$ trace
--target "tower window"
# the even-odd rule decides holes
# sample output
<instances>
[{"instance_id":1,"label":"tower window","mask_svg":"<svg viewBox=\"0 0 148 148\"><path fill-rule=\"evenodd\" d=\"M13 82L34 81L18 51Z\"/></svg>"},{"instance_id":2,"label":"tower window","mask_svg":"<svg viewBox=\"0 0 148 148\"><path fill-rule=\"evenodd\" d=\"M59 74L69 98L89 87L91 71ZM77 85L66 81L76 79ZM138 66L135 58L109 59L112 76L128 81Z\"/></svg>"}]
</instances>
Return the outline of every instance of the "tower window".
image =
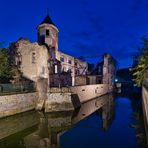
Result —
<instances>
[{"instance_id":1,"label":"tower window","mask_svg":"<svg viewBox=\"0 0 148 148\"><path fill-rule=\"evenodd\" d=\"M49 36L50 34L50 33L49 29L46 29L46 36Z\"/></svg>"},{"instance_id":2,"label":"tower window","mask_svg":"<svg viewBox=\"0 0 148 148\"><path fill-rule=\"evenodd\" d=\"M16 59L18 67L20 68L20 67L22 63L22 56L19 51Z\"/></svg>"}]
</instances>

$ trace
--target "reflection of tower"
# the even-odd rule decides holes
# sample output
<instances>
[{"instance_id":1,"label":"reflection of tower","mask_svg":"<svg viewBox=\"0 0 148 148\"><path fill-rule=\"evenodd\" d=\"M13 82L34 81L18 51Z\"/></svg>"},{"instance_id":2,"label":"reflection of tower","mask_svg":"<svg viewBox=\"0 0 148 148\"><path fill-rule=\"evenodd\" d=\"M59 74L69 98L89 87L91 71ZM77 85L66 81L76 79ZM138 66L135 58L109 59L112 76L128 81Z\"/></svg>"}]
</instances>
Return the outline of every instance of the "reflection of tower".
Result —
<instances>
[{"instance_id":1,"label":"reflection of tower","mask_svg":"<svg viewBox=\"0 0 148 148\"><path fill-rule=\"evenodd\" d=\"M45 114L41 113L39 115L40 121L38 126L38 130L35 132L29 135L24 138L25 147L28 148L59 148L60 140L60 136L71 127L71 124L72 112L67 112L63 113L54 113L43 115Z\"/></svg>"},{"instance_id":2,"label":"reflection of tower","mask_svg":"<svg viewBox=\"0 0 148 148\"><path fill-rule=\"evenodd\" d=\"M103 123L103 127L106 131L108 129L113 119L114 113L114 98L113 94L109 94L108 96L108 100L104 106L102 108L102 117Z\"/></svg>"}]
</instances>

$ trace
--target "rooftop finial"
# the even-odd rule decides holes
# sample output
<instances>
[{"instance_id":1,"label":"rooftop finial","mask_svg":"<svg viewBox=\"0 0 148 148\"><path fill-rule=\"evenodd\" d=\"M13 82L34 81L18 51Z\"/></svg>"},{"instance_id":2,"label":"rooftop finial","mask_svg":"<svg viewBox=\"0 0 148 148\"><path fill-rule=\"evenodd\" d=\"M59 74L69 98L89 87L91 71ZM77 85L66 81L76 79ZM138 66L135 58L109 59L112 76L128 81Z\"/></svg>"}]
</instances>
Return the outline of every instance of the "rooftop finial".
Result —
<instances>
[{"instance_id":1,"label":"rooftop finial","mask_svg":"<svg viewBox=\"0 0 148 148\"><path fill-rule=\"evenodd\" d=\"M47 8L47 15L49 15L49 8Z\"/></svg>"}]
</instances>

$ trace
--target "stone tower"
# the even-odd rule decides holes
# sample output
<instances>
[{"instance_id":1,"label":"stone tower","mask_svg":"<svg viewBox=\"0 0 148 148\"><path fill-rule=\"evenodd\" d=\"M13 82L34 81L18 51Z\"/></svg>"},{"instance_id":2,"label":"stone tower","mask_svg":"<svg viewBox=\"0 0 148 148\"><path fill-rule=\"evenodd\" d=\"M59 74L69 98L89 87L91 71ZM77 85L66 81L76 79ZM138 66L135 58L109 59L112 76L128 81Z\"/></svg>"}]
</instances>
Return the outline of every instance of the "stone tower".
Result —
<instances>
[{"instance_id":1,"label":"stone tower","mask_svg":"<svg viewBox=\"0 0 148 148\"><path fill-rule=\"evenodd\" d=\"M56 27L48 14L47 15L45 18L37 28L38 32L38 43L42 45L47 45L50 49L54 49L57 50L58 48L58 32L59 32L57 27Z\"/></svg>"},{"instance_id":2,"label":"stone tower","mask_svg":"<svg viewBox=\"0 0 148 148\"><path fill-rule=\"evenodd\" d=\"M104 54L104 58L103 71L103 84L109 84L109 89L112 90L113 88L115 76L116 67L116 63L114 58L109 54Z\"/></svg>"}]
</instances>

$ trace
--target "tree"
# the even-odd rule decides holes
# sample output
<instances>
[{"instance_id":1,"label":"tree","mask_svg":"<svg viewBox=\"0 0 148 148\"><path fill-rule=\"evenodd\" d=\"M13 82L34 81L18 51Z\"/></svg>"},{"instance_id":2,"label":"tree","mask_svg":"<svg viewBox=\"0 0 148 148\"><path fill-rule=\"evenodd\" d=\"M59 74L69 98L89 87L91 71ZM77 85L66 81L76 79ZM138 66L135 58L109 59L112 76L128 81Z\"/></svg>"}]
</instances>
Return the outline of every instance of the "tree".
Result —
<instances>
[{"instance_id":1,"label":"tree","mask_svg":"<svg viewBox=\"0 0 148 148\"><path fill-rule=\"evenodd\" d=\"M21 84L22 78L22 73L17 66L13 65L11 69L12 79L9 81L13 84L17 84L15 85L19 84L17 85Z\"/></svg>"},{"instance_id":2,"label":"tree","mask_svg":"<svg viewBox=\"0 0 148 148\"><path fill-rule=\"evenodd\" d=\"M138 63L136 67L134 68L133 69L133 73L134 71L133 76L135 77L134 80L137 85L140 86L142 85L144 79L147 78L148 78L148 39L145 35L142 39L142 46L143 47L139 48L139 54L140 52L138 59Z\"/></svg>"},{"instance_id":3,"label":"tree","mask_svg":"<svg viewBox=\"0 0 148 148\"><path fill-rule=\"evenodd\" d=\"M10 82L9 81L9 80L11 76L11 69L10 65L9 58L8 50L4 48L0 48L0 83Z\"/></svg>"}]
</instances>

